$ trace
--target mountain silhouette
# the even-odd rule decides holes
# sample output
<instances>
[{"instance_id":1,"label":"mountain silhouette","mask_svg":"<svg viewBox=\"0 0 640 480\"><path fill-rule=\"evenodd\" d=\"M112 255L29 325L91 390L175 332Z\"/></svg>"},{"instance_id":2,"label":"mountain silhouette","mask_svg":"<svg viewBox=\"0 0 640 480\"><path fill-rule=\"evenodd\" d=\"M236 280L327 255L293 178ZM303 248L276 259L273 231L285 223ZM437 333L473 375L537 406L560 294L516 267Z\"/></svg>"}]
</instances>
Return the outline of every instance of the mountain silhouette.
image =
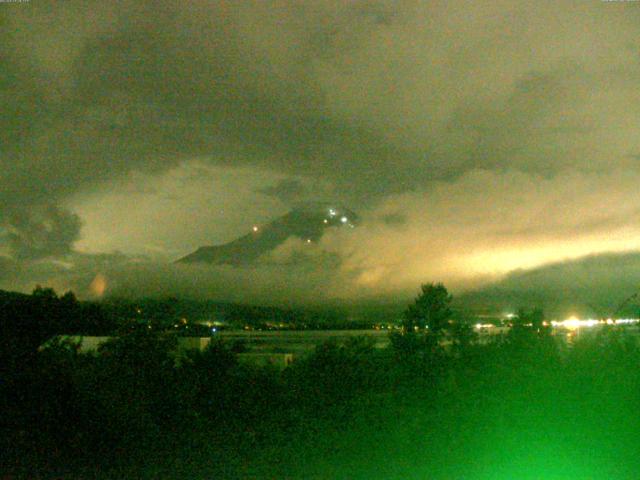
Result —
<instances>
[{"instance_id":1,"label":"mountain silhouette","mask_svg":"<svg viewBox=\"0 0 640 480\"><path fill-rule=\"evenodd\" d=\"M178 260L177 263L198 263L244 265L254 263L263 255L276 248L290 238L295 237L308 242L315 242L319 240L327 228L354 228L359 218L356 213L346 208L330 203L306 203L298 206L288 213L263 226L253 226L252 231L226 244L215 246L204 246L192 253Z\"/></svg>"}]
</instances>

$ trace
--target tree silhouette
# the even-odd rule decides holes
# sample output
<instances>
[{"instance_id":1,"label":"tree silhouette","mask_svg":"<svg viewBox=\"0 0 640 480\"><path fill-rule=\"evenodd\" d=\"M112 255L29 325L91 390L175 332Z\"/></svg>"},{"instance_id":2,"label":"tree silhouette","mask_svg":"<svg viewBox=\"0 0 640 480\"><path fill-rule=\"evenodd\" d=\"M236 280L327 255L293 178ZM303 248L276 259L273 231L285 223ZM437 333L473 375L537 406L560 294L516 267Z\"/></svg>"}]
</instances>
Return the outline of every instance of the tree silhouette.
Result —
<instances>
[{"instance_id":1,"label":"tree silhouette","mask_svg":"<svg viewBox=\"0 0 640 480\"><path fill-rule=\"evenodd\" d=\"M415 300L413 304L409 306L404 313L403 328L406 332L410 332L427 328L432 335L439 337L449 325L449 320L452 314L450 307L452 297L442 283L430 283L421 285L421 292Z\"/></svg>"}]
</instances>

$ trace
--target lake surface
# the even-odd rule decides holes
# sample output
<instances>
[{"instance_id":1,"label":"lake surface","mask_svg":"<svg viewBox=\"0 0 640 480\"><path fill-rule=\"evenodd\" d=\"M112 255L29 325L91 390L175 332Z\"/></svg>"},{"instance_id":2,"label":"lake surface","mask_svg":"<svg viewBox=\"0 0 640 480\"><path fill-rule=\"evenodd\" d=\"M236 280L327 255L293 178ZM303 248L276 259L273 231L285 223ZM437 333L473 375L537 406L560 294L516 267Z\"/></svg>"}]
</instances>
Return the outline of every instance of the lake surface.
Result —
<instances>
[{"instance_id":1,"label":"lake surface","mask_svg":"<svg viewBox=\"0 0 640 480\"><path fill-rule=\"evenodd\" d=\"M370 338L376 348L386 348L390 343L388 330L361 330L289 331L282 330L276 331L266 331L247 330L243 331L224 331L216 332L213 337L222 339L226 342L238 341L244 344L245 348L251 352L304 354L312 351L316 346L331 340L340 343L346 342L349 338L362 337Z\"/></svg>"}]
</instances>

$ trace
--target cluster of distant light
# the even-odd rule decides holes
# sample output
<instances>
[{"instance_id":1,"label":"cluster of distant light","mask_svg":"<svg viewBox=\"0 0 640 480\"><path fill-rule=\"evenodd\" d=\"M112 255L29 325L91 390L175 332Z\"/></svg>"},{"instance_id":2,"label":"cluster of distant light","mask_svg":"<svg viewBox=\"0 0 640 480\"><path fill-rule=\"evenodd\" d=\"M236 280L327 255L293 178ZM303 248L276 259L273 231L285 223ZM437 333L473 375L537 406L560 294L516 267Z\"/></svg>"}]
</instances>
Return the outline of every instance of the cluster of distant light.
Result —
<instances>
[{"instance_id":1,"label":"cluster of distant light","mask_svg":"<svg viewBox=\"0 0 640 480\"><path fill-rule=\"evenodd\" d=\"M564 320L547 322L548 321L543 322L543 326L551 326L555 328L563 328L573 330L584 327L588 328L600 325L630 325L640 323L640 319L629 318L617 319L607 318L609 319L580 319L576 317L571 317ZM496 326L490 323L476 323L475 328L479 330L490 329ZM513 314L509 314L505 316L509 319L512 319L516 316Z\"/></svg>"},{"instance_id":2,"label":"cluster of distant light","mask_svg":"<svg viewBox=\"0 0 640 480\"><path fill-rule=\"evenodd\" d=\"M337 211L333 208L329 208L328 211L330 217L334 217L337 215ZM341 216L340 218L340 222L344 224L348 223L348 221L349 221L347 216ZM328 219L326 219L325 218L324 223L328 223ZM349 225L352 227L353 227L353 225Z\"/></svg>"},{"instance_id":3,"label":"cluster of distant light","mask_svg":"<svg viewBox=\"0 0 640 480\"><path fill-rule=\"evenodd\" d=\"M492 328L495 326L492 324L487 324L477 323L476 325L475 323L475 328L479 330L490 328Z\"/></svg>"},{"instance_id":4,"label":"cluster of distant light","mask_svg":"<svg viewBox=\"0 0 640 480\"><path fill-rule=\"evenodd\" d=\"M571 317L561 321L551 321L551 325L556 328L576 329L584 327L593 327L599 325L625 325L636 324L640 322L640 319L624 318L626 319L613 319L609 318L605 320L589 319L579 319L575 317Z\"/></svg>"},{"instance_id":5,"label":"cluster of distant light","mask_svg":"<svg viewBox=\"0 0 640 480\"><path fill-rule=\"evenodd\" d=\"M329 214L331 217L335 217L337 214L337 213L334 209L330 208L329 210ZM349 219L345 216L342 216L340 220L341 220L342 223L346 223L348 220Z\"/></svg>"}]
</instances>

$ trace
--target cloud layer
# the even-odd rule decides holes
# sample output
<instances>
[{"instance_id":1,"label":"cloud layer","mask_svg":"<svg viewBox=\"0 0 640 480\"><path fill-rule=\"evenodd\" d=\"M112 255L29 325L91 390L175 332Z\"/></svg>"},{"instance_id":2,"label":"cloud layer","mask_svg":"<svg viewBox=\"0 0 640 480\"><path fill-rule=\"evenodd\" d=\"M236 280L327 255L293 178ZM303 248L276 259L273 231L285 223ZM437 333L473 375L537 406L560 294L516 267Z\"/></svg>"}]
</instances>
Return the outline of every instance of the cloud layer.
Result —
<instances>
[{"instance_id":1,"label":"cloud layer","mask_svg":"<svg viewBox=\"0 0 640 480\"><path fill-rule=\"evenodd\" d=\"M45 260L69 262L75 248L86 254L115 250L169 260L203 243L219 243L245 232L245 225L267 221L300 200L331 198L350 206L364 217L363 225L349 236L337 233L326 236L319 247L342 258L338 271L320 273L322 290L374 295L410 290L414 284L432 279L448 281L457 288L470 288L511 271L589 254L637 249L640 203L634 189L640 179L640 63L640 7L633 2L402 1L230 2L194 1L183 3L136 0L116 3L72 0L51 5L38 2L0 5L0 92L4 114L0 119L0 251L26 271Z\"/></svg>"}]
</instances>

